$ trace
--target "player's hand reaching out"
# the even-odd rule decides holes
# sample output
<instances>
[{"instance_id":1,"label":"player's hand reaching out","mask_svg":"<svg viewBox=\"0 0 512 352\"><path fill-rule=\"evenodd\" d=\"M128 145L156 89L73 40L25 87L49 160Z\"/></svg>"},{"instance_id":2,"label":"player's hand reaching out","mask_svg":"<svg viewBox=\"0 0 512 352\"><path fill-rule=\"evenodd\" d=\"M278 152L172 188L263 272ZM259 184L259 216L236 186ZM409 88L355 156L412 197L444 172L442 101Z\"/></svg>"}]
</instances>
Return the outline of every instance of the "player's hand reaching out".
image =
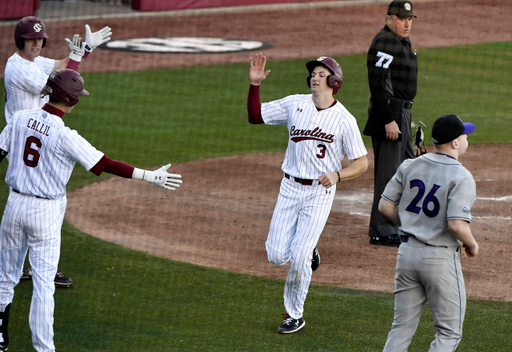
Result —
<instances>
[{"instance_id":1,"label":"player's hand reaching out","mask_svg":"<svg viewBox=\"0 0 512 352\"><path fill-rule=\"evenodd\" d=\"M132 178L146 181L146 182L154 184L169 190L175 190L179 187L182 182L181 178L182 178L181 174L168 173L167 171L171 166L171 164L168 164L158 169L153 171L135 168L133 172Z\"/></svg>"},{"instance_id":2,"label":"player's hand reaching out","mask_svg":"<svg viewBox=\"0 0 512 352\"><path fill-rule=\"evenodd\" d=\"M153 171L146 171L145 176L146 181L167 189L170 190L175 190L179 187L182 182L181 178L181 174L175 174L167 173L167 169L171 168L171 164L166 164L168 165L163 166L157 170Z\"/></svg>"},{"instance_id":3,"label":"player's hand reaching out","mask_svg":"<svg viewBox=\"0 0 512 352\"><path fill-rule=\"evenodd\" d=\"M255 86L259 86L262 81L266 78L271 71L269 70L265 71L266 57L260 53L255 55L254 62L252 57L250 57L250 84Z\"/></svg>"}]
</instances>

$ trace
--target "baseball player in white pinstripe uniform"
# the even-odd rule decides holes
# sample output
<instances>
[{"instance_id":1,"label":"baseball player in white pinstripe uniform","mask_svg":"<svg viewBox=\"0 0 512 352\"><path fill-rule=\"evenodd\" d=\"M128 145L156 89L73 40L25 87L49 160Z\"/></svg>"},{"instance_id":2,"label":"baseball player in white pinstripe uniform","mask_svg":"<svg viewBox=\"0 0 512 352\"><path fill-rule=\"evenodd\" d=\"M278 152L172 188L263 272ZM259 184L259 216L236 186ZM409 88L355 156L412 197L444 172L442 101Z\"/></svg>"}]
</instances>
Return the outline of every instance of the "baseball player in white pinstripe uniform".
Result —
<instances>
[{"instance_id":1,"label":"baseball player in white pinstripe uniform","mask_svg":"<svg viewBox=\"0 0 512 352\"><path fill-rule=\"evenodd\" d=\"M4 71L5 97L5 118L7 123L11 122L13 115L19 111L39 108L48 102L48 96L42 94L47 80L50 73L58 69L66 67L77 70L83 56L84 58L98 46L109 41L112 33L108 26L92 34L90 27L86 24L86 42L82 42L79 35L75 35L72 41L66 38L70 51L69 57L61 60L56 60L40 56L41 51L44 47L48 38L45 25L39 18L31 16L27 16L18 21L14 33L15 41L18 51L9 58ZM55 278L55 284L61 286L69 286L74 282L58 271ZM27 269L25 278L30 278L30 270Z\"/></svg>"},{"instance_id":2,"label":"baseball player in white pinstripe uniform","mask_svg":"<svg viewBox=\"0 0 512 352\"><path fill-rule=\"evenodd\" d=\"M84 88L82 78L75 70L63 69L52 73L46 83L45 93L50 97L49 102L39 109L20 111L13 116L12 122L7 125L0 135L0 161L8 152L10 156L5 182L12 188L5 208L0 228L0 351L6 351L9 342L8 331L8 318L15 287L19 281L23 262L27 251L33 274L33 294L30 308L29 323L32 333L33 347L40 352L56 351L53 340L54 280L60 255L61 229L66 207L66 187L76 162L80 163L84 168L99 176L103 171L123 177L143 180L174 191L181 183L181 175L167 173L170 164L155 171L141 170L122 162L110 159L95 148L75 131L66 127L62 119L64 114L69 114L77 102L79 95L90 95Z\"/></svg>"},{"instance_id":3,"label":"baseball player in white pinstripe uniform","mask_svg":"<svg viewBox=\"0 0 512 352\"><path fill-rule=\"evenodd\" d=\"M458 160L460 155L464 154L468 147L467 135L475 130L475 125L468 122L464 123L455 115L445 115L436 120L432 129L432 138L435 148L435 154L426 154L414 159L409 159L403 162L387 185L379 203L379 211L399 226L401 242L398 251L395 280L395 309L393 323L384 348L385 352L406 352L417 327L426 302L429 302L437 332L430 346L429 352L455 351L461 339L466 306L466 295L459 254L461 242L469 258L478 255L479 246L473 236L469 226L471 215L470 211L476 196L476 184L471 174Z\"/></svg>"},{"instance_id":4,"label":"baseball player in white pinstripe uniform","mask_svg":"<svg viewBox=\"0 0 512 352\"><path fill-rule=\"evenodd\" d=\"M108 26L92 34L90 27L86 24L86 41L82 42L79 35L75 35L72 41L66 38L70 51L69 57L59 60L52 59L40 56L42 48L44 48L48 38L45 25L38 17L28 16L21 19L15 28L15 42L18 49L8 60L4 72L5 96L6 100L5 109L5 118L8 124L17 111L33 109L42 107L48 100L47 96L42 95L44 87L50 73L58 69L67 68L77 70L82 58L86 58L97 46L109 41L112 33Z\"/></svg>"},{"instance_id":5,"label":"baseball player in white pinstripe uniform","mask_svg":"<svg viewBox=\"0 0 512 352\"><path fill-rule=\"evenodd\" d=\"M278 265L283 265L290 261L290 267L284 290L284 304L286 311L283 322L278 329L278 333L293 333L306 326L303 316L304 304L311 280L312 273L318 266L320 260L316 246L330 213L336 189L336 182L357 177L367 169L367 151L364 145L355 119L345 107L332 96L342 87L343 75L340 65L333 59L328 57L321 57L306 64L309 74L307 82L312 94L304 95L292 95L279 100L261 104L258 87L271 71L265 71L266 58L262 54L257 54L254 61L250 58L250 87L248 101L249 122L255 124L286 125L289 133L289 141L282 167L284 173L276 206L273 215L266 244L266 248L269 261ZM346 168L342 169L341 162L345 156L354 162Z\"/></svg>"}]
</instances>

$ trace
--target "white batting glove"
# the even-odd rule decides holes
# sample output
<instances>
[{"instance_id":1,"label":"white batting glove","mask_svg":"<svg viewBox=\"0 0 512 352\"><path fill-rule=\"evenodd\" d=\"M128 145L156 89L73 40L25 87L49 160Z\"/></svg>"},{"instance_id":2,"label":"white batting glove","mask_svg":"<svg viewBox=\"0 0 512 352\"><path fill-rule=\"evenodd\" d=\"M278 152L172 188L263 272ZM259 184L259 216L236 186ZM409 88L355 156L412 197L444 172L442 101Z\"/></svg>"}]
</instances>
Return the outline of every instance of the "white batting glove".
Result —
<instances>
[{"instance_id":1,"label":"white batting glove","mask_svg":"<svg viewBox=\"0 0 512 352\"><path fill-rule=\"evenodd\" d=\"M145 181L159 186L171 190L175 190L179 187L182 182L181 178L181 174L175 174L167 173L167 171L171 166L171 164L168 164L154 171L144 170L135 168L133 172L132 178L144 180Z\"/></svg>"},{"instance_id":2,"label":"white batting glove","mask_svg":"<svg viewBox=\"0 0 512 352\"><path fill-rule=\"evenodd\" d=\"M69 46L71 52L70 53L69 58L75 61L80 62L82 57L84 54L85 47L85 43L82 42L81 37L77 34L76 33L73 37L73 41L69 40L71 39L65 38L65 39Z\"/></svg>"},{"instance_id":3,"label":"white batting glove","mask_svg":"<svg viewBox=\"0 0 512 352\"><path fill-rule=\"evenodd\" d=\"M112 34L111 28L107 26L100 30L96 32L92 33L90 26L87 23L85 26L86 33L85 48L86 51L91 52L97 47L109 41Z\"/></svg>"}]
</instances>

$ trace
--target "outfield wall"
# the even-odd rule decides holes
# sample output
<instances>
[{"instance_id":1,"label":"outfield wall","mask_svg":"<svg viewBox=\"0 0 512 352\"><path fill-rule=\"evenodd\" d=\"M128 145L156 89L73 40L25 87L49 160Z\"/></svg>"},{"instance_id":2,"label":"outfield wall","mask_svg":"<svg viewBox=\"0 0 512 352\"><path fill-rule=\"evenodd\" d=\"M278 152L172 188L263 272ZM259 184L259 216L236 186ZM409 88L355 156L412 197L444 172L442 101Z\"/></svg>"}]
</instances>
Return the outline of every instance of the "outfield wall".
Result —
<instances>
[{"instance_id":1,"label":"outfield wall","mask_svg":"<svg viewBox=\"0 0 512 352\"><path fill-rule=\"evenodd\" d=\"M35 15L36 11L40 6L40 0L0 0L0 19L16 19L21 18L27 16Z\"/></svg>"},{"instance_id":2,"label":"outfield wall","mask_svg":"<svg viewBox=\"0 0 512 352\"><path fill-rule=\"evenodd\" d=\"M211 8L222 7L269 4L288 3L326 2L326 0L131 0L131 5L132 9L140 11L161 11L185 9ZM327 1L336 1L334 0L327 0Z\"/></svg>"}]
</instances>

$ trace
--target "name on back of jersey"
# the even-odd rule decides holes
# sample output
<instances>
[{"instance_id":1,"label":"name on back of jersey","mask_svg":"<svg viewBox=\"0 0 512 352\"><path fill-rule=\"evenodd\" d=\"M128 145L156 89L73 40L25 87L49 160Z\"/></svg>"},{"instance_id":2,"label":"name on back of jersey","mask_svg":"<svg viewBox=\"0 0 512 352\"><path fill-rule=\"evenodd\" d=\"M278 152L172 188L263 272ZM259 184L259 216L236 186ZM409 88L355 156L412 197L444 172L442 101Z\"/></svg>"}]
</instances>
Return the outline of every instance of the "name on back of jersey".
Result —
<instances>
[{"instance_id":1,"label":"name on back of jersey","mask_svg":"<svg viewBox=\"0 0 512 352\"><path fill-rule=\"evenodd\" d=\"M50 125L43 123L32 118L31 118L28 120L27 127L30 129L42 134L46 136L49 136Z\"/></svg>"}]
</instances>

